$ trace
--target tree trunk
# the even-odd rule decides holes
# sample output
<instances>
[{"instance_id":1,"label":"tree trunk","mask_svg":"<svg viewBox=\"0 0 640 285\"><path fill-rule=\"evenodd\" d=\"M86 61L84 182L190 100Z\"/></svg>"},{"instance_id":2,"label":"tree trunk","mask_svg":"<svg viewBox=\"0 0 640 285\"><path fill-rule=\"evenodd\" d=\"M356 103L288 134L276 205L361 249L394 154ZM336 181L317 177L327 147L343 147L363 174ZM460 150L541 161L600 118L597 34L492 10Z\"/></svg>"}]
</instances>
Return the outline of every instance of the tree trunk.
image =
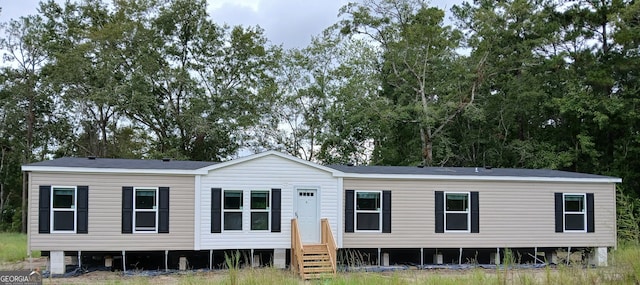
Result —
<instances>
[{"instance_id":1,"label":"tree trunk","mask_svg":"<svg viewBox=\"0 0 640 285\"><path fill-rule=\"evenodd\" d=\"M6 201L4 193L4 182L3 184L4 179L2 180L0 180L0 214L2 214L4 209L5 201ZM4 146L1 150L0 165L0 175L2 175L4 168L4 163L5 151Z\"/></svg>"},{"instance_id":2,"label":"tree trunk","mask_svg":"<svg viewBox=\"0 0 640 285\"><path fill-rule=\"evenodd\" d=\"M421 127L420 130L422 146L422 154L423 162L422 162L424 166L431 166L433 162L433 152L432 154L433 143L431 137L431 133L430 129L424 130L426 129Z\"/></svg>"},{"instance_id":3,"label":"tree trunk","mask_svg":"<svg viewBox=\"0 0 640 285\"><path fill-rule=\"evenodd\" d=\"M108 119L108 114L105 114L105 111L103 106L101 106L100 113L100 120L99 125L100 123L101 138L101 142L99 145L100 152L100 156L104 157L108 157L107 148L107 142L108 138L107 133L108 123L109 117ZM106 112L108 113L109 111L107 108Z\"/></svg>"}]
</instances>

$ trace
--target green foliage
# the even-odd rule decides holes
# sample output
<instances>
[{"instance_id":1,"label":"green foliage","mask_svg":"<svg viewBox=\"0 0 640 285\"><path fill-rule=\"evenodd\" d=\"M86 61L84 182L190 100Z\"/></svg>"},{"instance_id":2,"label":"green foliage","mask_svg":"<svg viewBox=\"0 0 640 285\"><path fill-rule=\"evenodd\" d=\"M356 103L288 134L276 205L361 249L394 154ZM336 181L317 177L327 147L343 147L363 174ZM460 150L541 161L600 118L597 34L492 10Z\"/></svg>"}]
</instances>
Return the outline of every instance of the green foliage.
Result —
<instances>
[{"instance_id":1,"label":"green foliage","mask_svg":"<svg viewBox=\"0 0 640 285\"><path fill-rule=\"evenodd\" d=\"M506 268L501 271L476 269L470 270L411 270L379 273L375 272L342 272L331 278L305 281L309 284L441 284L536 284L544 285L557 284L637 284L640 280L640 248L637 244L623 243L617 249L610 252L610 266L593 268L578 266L562 266L528 270L522 269ZM288 270L282 270L273 268L245 269L237 269L234 274L230 269L226 271L198 272L189 272L173 275L165 275L154 277L124 277L118 272L101 275L101 283L108 284L154 284L161 283L184 284L302 284L299 276ZM7 243L14 243L19 239L21 244L25 244L25 235L11 235L7 241L6 235L0 235L0 242L1 253L6 251L1 247ZM58 283L79 283L95 281L94 279L85 279L81 276L68 279L59 279ZM236 252L227 258L229 265L238 264L240 254Z\"/></svg>"},{"instance_id":2,"label":"green foliage","mask_svg":"<svg viewBox=\"0 0 640 285\"><path fill-rule=\"evenodd\" d=\"M631 242L629 243L622 243L616 251L612 255L612 266L615 266L617 270L620 274L624 283L631 284L637 284L640 280L640 262L637 261L640 260L640 248L637 242Z\"/></svg>"},{"instance_id":3,"label":"green foliage","mask_svg":"<svg viewBox=\"0 0 640 285\"><path fill-rule=\"evenodd\" d=\"M420 162L426 165L446 163L449 153L441 152L443 156L441 161L435 163L433 153L447 148L446 131L456 117L475 101L475 86L480 82L470 72L482 72L484 58L472 65L478 68L467 68L468 61L457 57L455 50L461 46L462 33L458 30L443 24L444 11L427 6L424 2L404 0L388 0L384 1L366 1L362 4L349 4L340 11L347 18L340 23L342 33L366 35L382 49L378 65L381 65L380 75L381 95L390 102L390 116L378 127L382 130L375 146L373 163L378 164L404 165ZM434 150L435 146L441 147Z\"/></svg>"},{"instance_id":4,"label":"green foliage","mask_svg":"<svg viewBox=\"0 0 640 285\"><path fill-rule=\"evenodd\" d=\"M627 242L636 243L640 242L640 209L639 200L631 198L628 194L626 194L618 188L616 195L617 199L617 233L618 239Z\"/></svg>"},{"instance_id":5,"label":"green foliage","mask_svg":"<svg viewBox=\"0 0 640 285\"><path fill-rule=\"evenodd\" d=\"M0 263L4 263L20 261L24 260L28 257L27 252L27 238L25 234L11 233L6 232L4 233L0 233ZM32 257L40 257L40 251L32 252Z\"/></svg>"},{"instance_id":6,"label":"green foliage","mask_svg":"<svg viewBox=\"0 0 640 285\"><path fill-rule=\"evenodd\" d=\"M226 267L228 271L229 281L230 284L234 285L238 284L238 272L240 268L240 265L241 255L239 251L235 251L229 255L225 252L225 267Z\"/></svg>"},{"instance_id":7,"label":"green foliage","mask_svg":"<svg viewBox=\"0 0 640 285\"><path fill-rule=\"evenodd\" d=\"M20 229L23 183L19 165L52 157L96 155L106 157L224 160L246 150L278 149L306 159L326 163L406 165L477 166L547 168L609 175L624 178L618 194L619 238L638 241L638 198L640 194L640 68L640 25L637 20L640 5L635 1L563 1L542 0L470 1L452 7L455 25L445 23L446 12L417 0L368 0L346 4L340 11L340 20L312 40L309 46L287 50L270 44L260 27L232 27L213 22L208 13L207 0L154 0L118 1L91 0L74 3L42 2L38 14L4 22L0 42L4 59L0 73L0 230Z\"/></svg>"}]
</instances>

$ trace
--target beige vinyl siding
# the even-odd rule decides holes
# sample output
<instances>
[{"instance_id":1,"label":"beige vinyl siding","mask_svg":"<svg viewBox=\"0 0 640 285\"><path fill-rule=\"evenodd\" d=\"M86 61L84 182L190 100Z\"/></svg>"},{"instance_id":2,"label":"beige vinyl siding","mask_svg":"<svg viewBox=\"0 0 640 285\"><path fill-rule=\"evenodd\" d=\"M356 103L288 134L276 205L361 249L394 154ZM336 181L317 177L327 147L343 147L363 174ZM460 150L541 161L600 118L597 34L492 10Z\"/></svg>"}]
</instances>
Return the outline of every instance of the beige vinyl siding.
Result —
<instances>
[{"instance_id":1,"label":"beige vinyl siding","mask_svg":"<svg viewBox=\"0 0 640 285\"><path fill-rule=\"evenodd\" d=\"M614 183L571 183L525 182L448 181L367 179L344 178L344 189L353 190L392 190L392 233L343 233L344 248L443 248L550 247L580 247L615 246L616 240L615 187ZM479 191L479 233L435 233L435 191ZM575 193L594 193L595 233L555 233L554 192Z\"/></svg>"},{"instance_id":2,"label":"beige vinyl siding","mask_svg":"<svg viewBox=\"0 0 640 285\"><path fill-rule=\"evenodd\" d=\"M193 250L194 230L194 198L195 180L193 176L147 175L125 174L82 174L60 173L30 173L29 214L29 241L31 250L105 251L134 250ZM38 234L39 185L68 186L88 185L89 189L88 196L88 234ZM170 187L169 210L169 234L149 233L121 234L122 198L122 186L145 187Z\"/></svg>"}]
</instances>

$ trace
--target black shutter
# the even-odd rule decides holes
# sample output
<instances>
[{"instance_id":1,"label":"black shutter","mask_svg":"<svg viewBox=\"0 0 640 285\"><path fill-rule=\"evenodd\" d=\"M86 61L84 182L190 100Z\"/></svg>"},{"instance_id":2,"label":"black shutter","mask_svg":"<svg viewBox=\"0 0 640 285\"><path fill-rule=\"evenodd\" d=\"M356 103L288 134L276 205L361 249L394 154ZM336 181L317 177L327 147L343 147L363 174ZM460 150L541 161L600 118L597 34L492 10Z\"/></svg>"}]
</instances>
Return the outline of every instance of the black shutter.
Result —
<instances>
[{"instance_id":1,"label":"black shutter","mask_svg":"<svg viewBox=\"0 0 640 285\"><path fill-rule=\"evenodd\" d=\"M222 197L222 188L212 188L211 191L211 233L221 233L221 223L222 211L221 207Z\"/></svg>"},{"instance_id":2,"label":"black shutter","mask_svg":"<svg viewBox=\"0 0 640 285\"><path fill-rule=\"evenodd\" d=\"M158 211L158 233L169 233L169 203L170 197L169 193L170 187L159 187Z\"/></svg>"},{"instance_id":3,"label":"black shutter","mask_svg":"<svg viewBox=\"0 0 640 285\"><path fill-rule=\"evenodd\" d=\"M471 233L479 233L479 193L477 192L471 192Z\"/></svg>"},{"instance_id":4,"label":"black shutter","mask_svg":"<svg viewBox=\"0 0 640 285\"><path fill-rule=\"evenodd\" d=\"M587 209L586 207L587 221L587 232L594 232L595 228L594 213L594 194L592 193L587 193L586 196L586 203Z\"/></svg>"},{"instance_id":5,"label":"black shutter","mask_svg":"<svg viewBox=\"0 0 640 285\"><path fill-rule=\"evenodd\" d=\"M271 199L272 197L271 204L271 232L281 232L281 189L272 189L271 194Z\"/></svg>"},{"instance_id":6,"label":"black shutter","mask_svg":"<svg viewBox=\"0 0 640 285\"><path fill-rule=\"evenodd\" d=\"M444 233L444 192L442 191L435 191L435 232L438 233Z\"/></svg>"},{"instance_id":7,"label":"black shutter","mask_svg":"<svg viewBox=\"0 0 640 285\"><path fill-rule=\"evenodd\" d=\"M39 215L38 217L39 227L38 233L50 233L50 216L51 190L51 186L39 186Z\"/></svg>"},{"instance_id":8,"label":"black shutter","mask_svg":"<svg viewBox=\"0 0 640 285\"><path fill-rule=\"evenodd\" d=\"M76 233L81 234L88 234L88 186L77 186L77 224Z\"/></svg>"},{"instance_id":9,"label":"black shutter","mask_svg":"<svg viewBox=\"0 0 640 285\"><path fill-rule=\"evenodd\" d=\"M122 234L128 234L132 233L133 209L133 187L122 187Z\"/></svg>"},{"instance_id":10,"label":"black shutter","mask_svg":"<svg viewBox=\"0 0 640 285\"><path fill-rule=\"evenodd\" d=\"M345 222L345 232L354 232L354 190L346 190L345 193L345 216L344 214Z\"/></svg>"},{"instance_id":11,"label":"black shutter","mask_svg":"<svg viewBox=\"0 0 640 285\"><path fill-rule=\"evenodd\" d=\"M563 194L561 193L554 193L555 199L555 232L563 232Z\"/></svg>"},{"instance_id":12,"label":"black shutter","mask_svg":"<svg viewBox=\"0 0 640 285\"><path fill-rule=\"evenodd\" d=\"M382 196L382 232L385 233L391 233L391 191L383 191Z\"/></svg>"}]
</instances>

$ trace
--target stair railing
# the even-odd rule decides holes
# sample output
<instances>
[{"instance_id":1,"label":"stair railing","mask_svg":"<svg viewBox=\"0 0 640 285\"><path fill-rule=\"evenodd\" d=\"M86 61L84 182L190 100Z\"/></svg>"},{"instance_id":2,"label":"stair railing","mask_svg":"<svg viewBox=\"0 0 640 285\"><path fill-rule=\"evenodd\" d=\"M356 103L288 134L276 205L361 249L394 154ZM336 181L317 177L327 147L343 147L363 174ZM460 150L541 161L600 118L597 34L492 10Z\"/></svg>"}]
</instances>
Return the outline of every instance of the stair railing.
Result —
<instances>
[{"instance_id":1,"label":"stair railing","mask_svg":"<svg viewBox=\"0 0 640 285\"><path fill-rule=\"evenodd\" d=\"M333 236L330 225L328 219L324 218L321 221L321 243L326 244L328 249L332 267L333 273L335 274L337 270L337 245Z\"/></svg>"},{"instance_id":2,"label":"stair railing","mask_svg":"<svg viewBox=\"0 0 640 285\"><path fill-rule=\"evenodd\" d=\"M294 271L297 270L301 276L304 274L303 269L303 260L304 248L300 234L297 219L291 219L291 267Z\"/></svg>"}]
</instances>

